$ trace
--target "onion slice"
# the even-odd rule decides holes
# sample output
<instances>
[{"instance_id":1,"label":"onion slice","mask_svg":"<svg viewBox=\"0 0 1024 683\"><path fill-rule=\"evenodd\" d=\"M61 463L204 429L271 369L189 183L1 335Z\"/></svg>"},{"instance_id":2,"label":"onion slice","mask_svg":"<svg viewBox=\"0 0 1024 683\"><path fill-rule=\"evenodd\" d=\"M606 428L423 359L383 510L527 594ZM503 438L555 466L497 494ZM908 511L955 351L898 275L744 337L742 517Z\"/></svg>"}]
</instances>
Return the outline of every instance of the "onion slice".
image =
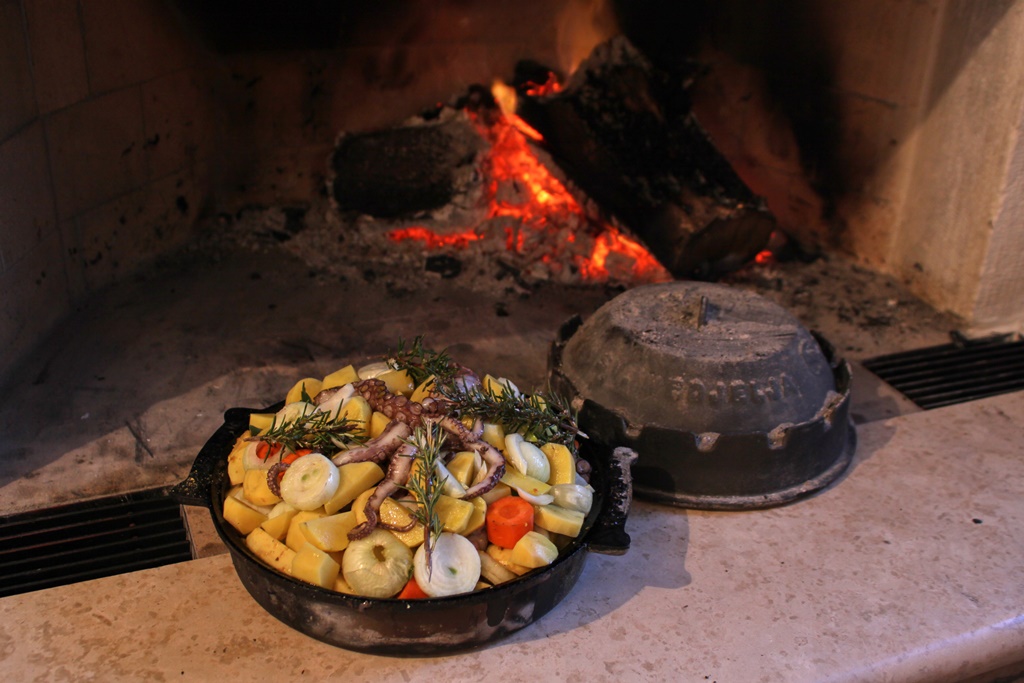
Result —
<instances>
[{"instance_id":1,"label":"onion slice","mask_svg":"<svg viewBox=\"0 0 1024 683\"><path fill-rule=\"evenodd\" d=\"M415 554L413 563L415 580L425 593L432 597L444 597L473 591L481 575L481 561L476 547L466 537L448 532L442 532L434 540L430 555L430 564L427 563L427 554L423 545L418 548Z\"/></svg>"},{"instance_id":2,"label":"onion slice","mask_svg":"<svg viewBox=\"0 0 1024 683\"><path fill-rule=\"evenodd\" d=\"M521 474L526 475L528 468L528 463L522 452L520 447L524 442L522 435L517 433L506 434L504 439L505 447L505 451L504 455L507 463Z\"/></svg>"},{"instance_id":3,"label":"onion slice","mask_svg":"<svg viewBox=\"0 0 1024 683\"><path fill-rule=\"evenodd\" d=\"M549 493L541 494L532 494L520 488L515 488L516 491L519 497L534 505L538 505L542 506L551 504L555 501L554 496Z\"/></svg>"},{"instance_id":4,"label":"onion slice","mask_svg":"<svg viewBox=\"0 0 1024 683\"><path fill-rule=\"evenodd\" d=\"M295 460L285 472L280 484L281 499L300 510L314 510L328 502L340 486L340 474L337 466L325 456L319 453L310 453Z\"/></svg>"}]
</instances>

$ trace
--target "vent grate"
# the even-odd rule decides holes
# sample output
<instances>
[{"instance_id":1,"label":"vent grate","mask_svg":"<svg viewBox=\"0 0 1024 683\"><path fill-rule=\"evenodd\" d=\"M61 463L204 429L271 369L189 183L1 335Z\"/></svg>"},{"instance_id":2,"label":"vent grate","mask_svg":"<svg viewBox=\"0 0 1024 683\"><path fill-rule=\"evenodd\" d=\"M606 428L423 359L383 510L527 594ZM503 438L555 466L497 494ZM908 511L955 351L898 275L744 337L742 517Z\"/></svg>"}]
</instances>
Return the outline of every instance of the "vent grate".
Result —
<instances>
[{"instance_id":1,"label":"vent grate","mask_svg":"<svg viewBox=\"0 0 1024 683\"><path fill-rule=\"evenodd\" d=\"M931 409L986 397L1024 390L1024 340L1018 335L1002 335L978 340L968 340L955 337L954 343L876 357L862 362L865 367L923 409Z\"/></svg>"},{"instance_id":2,"label":"vent grate","mask_svg":"<svg viewBox=\"0 0 1024 683\"><path fill-rule=\"evenodd\" d=\"M0 518L0 597L4 597L67 584L190 560L192 551L180 505L166 495L166 489L155 489L67 505Z\"/></svg>"}]
</instances>

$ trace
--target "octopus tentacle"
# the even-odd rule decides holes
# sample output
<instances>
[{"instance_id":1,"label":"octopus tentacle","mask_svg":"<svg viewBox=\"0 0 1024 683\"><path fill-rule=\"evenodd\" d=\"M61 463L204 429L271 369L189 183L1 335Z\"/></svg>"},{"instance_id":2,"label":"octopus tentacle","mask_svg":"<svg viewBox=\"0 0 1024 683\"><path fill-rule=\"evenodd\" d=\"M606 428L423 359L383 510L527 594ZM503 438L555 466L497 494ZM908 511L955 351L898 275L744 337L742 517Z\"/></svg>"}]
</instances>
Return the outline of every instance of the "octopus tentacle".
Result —
<instances>
[{"instance_id":1,"label":"octopus tentacle","mask_svg":"<svg viewBox=\"0 0 1024 683\"><path fill-rule=\"evenodd\" d=\"M411 433L411 427L406 423L393 420L387 426L382 433L362 446L339 452L332 457L332 462L338 466L354 462L372 461L379 464L384 462L396 452Z\"/></svg>"},{"instance_id":2,"label":"octopus tentacle","mask_svg":"<svg viewBox=\"0 0 1024 683\"><path fill-rule=\"evenodd\" d=\"M313 397L313 404L318 406L324 404L344 389L344 386L338 386L322 390Z\"/></svg>"},{"instance_id":3,"label":"octopus tentacle","mask_svg":"<svg viewBox=\"0 0 1024 683\"><path fill-rule=\"evenodd\" d=\"M395 394L388 391L386 384L381 380L374 378L357 382L353 385L357 393L365 399L374 411L380 412L393 421L397 420L415 426L421 423L423 418L439 414L444 408L440 403L426 401L422 403L414 401L401 394Z\"/></svg>"},{"instance_id":4,"label":"octopus tentacle","mask_svg":"<svg viewBox=\"0 0 1024 683\"><path fill-rule=\"evenodd\" d=\"M388 530L401 533L410 531L417 525L417 521L414 517L408 524L402 525L398 525L387 523L383 521L378 521L378 526Z\"/></svg>"},{"instance_id":5,"label":"octopus tentacle","mask_svg":"<svg viewBox=\"0 0 1024 683\"><path fill-rule=\"evenodd\" d=\"M456 418L446 415L435 420L446 431L458 439L464 449L477 452L482 458L488 469L481 480L467 489L464 499L471 499L489 491L496 485L505 472L506 465L504 457L498 450L485 441L477 437Z\"/></svg>"},{"instance_id":6,"label":"octopus tentacle","mask_svg":"<svg viewBox=\"0 0 1024 683\"><path fill-rule=\"evenodd\" d=\"M267 472L267 479L268 489L276 496L281 497L280 485L281 475L290 467L290 463L279 461L272 466Z\"/></svg>"},{"instance_id":7,"label":"octopus tentacle","mask_svg":"<svg viewBox=\"0 0 1024 683\"><path fill-rule=\"evenodd\" d=\"M458 451L471 450L469 446L463 442L460 434L453 434L450 430L446 430L448 434L448 438L447 443L453 451ZM483 421L479 419L475 419L472 427L467 427L466 431L471 435L472 439L470 443L480 439L483 433ZM459 421L465 428L465 424L460 420Z\"/></svg>"},{"instance_id":8,"label":"octopus tentacle","mask_svg":"<svg viewBox=\"0 0 1024 683\"><path fill-rule=\"evenodd\" d=\"M365 460L381 463L390 458L387 476L367 502L365 510L367 521L353 529L348 536L353 539L365 537L378 525L380 504L389 496L407 483L416 450L406 442L412 429L426 422L439 424L449 435L452 443L465 450L471 450L479 454L488 467L482 479L467 490L465 498L473 498L491 490L505 473L505 460L500 452L481 438L484 424L479 420L475 420L472 428L468 428L456 418L446 413L451 401L433 395L420 402L412 401L403 395L391 393L383 381L375 378L360 381L353 384L356 393L364 398L373 410L383 413L391 420L382 434L362 447L340 453L332 459L337 465ZM467 387L479 384L479 378L464 367L458 378Z\"/></svg>"},{"instance_id":9,"label":"octopus tentacle","mask_svg":"<svg viewBox=\"0 0 1024 683\"><path fill-rule=\"evenodd\" d=\"M351 541L366 537L378 526L380 507L385 499L407 484L418 449L410 443L406 442L392 455L385 480L378 485L367 501L364 510L366 521L349 531L348 536Z\"/></svg>"}]
</instances>

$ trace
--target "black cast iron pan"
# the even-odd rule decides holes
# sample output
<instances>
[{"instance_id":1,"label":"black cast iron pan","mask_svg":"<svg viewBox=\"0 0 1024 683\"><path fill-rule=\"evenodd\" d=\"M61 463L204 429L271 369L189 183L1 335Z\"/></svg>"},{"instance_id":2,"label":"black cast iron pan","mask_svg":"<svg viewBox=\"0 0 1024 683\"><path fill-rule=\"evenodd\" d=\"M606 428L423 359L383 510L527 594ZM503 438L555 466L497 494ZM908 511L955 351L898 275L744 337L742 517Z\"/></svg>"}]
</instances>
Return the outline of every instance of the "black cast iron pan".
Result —
<instances>
[{"instance_id":1,"label":"black cast iron pan","mask_svg":"<svg viewBox=\"0 0 1024 683\"><path fill-rule=\"evenodd\" d=\"M195 459L188 478L171 489L169 494L181 503L209 508L216 530L230 552L238 576L250 595L269 613L292 628L324 642L351 650L384 655L441 655L474 648L508 636L544 616L570 592L580 576L589 551L611 554L625 554L630 541L624 527L631 499L630 466L636 455L628 449L604 450L581 445L580 455L592 465L591 483L595 489L594 504L579 537L564 548L555 562L500 586L464 595L420 600L372 599L345 595L293 579L266 566L246 546L243 537L223 519L222 502L229 487L226 459L237 437L247 429L251 412L276 412L280 405L262 409L232 408L225 413L225 422L210 438Z\"/></svg>"}]
</instances>

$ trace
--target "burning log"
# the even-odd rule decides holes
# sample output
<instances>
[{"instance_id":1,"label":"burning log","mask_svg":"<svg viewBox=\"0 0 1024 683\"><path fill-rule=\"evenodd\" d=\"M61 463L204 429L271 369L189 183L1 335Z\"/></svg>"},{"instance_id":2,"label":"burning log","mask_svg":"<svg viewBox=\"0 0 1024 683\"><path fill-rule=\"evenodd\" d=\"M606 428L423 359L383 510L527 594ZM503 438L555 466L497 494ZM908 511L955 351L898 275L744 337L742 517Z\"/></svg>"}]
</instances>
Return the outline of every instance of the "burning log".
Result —
<instances>
[{"instance_id":1,"label":"burning log","mask_svg":"<svg viewBox=\"0 0 1024 683\"><path fill-rule=\"evenodd\" d=\"M665 269L644 247L597 212L589 211L563 184L558 171L517 126L518 117L508 117L488 89L476 85L456 101L398 127L376 131L341 134L330 161L330 195L342 223L350 223L349 241L357 238L364 217L373 225L366 240L386 239L392 252L401 244L430 253L423 268L442 277L458 277L475 255L498 265L501 279L510 271L527 283L553 279L562 282L646 283L672 279Z\"/></svg>"},{"instance_id":2,"label":"burning log","mask_svg":"<svg viewBox=\"0 0 1024 683\"><path fill-rule=\"evenodd\" d=\"M621 35L598 46L562 88L537 87L536 66L522 64L516 79L518 115L543 136L543 145L575 185L637 235L675 277L711 280L750 261L765 245L776 223L762 201L748 188L717 149L692 112L687 87L693 75L670 74L656 69Z\"/></svg>"}]
</instances>

